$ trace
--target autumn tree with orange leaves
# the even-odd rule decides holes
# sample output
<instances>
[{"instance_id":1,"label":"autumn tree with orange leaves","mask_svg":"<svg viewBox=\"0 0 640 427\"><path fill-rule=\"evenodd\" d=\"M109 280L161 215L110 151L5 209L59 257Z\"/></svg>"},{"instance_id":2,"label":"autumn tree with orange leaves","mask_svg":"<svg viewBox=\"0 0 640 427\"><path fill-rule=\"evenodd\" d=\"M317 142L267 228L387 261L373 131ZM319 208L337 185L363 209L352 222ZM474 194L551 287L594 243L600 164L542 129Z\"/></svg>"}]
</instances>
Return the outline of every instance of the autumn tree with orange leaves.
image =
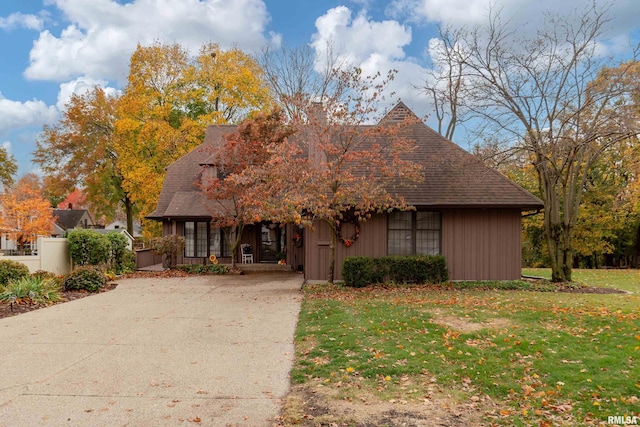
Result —
<instances>
[{"instance_id":1,"label":"autumn tree with orange leaves","mask_svg":"<svg viewBox=\"0 0 640 427\"><path fill-rule=\"evenodd\" d=\"M269 181L270 170L263 167L273 161L270 157L285 147L295 148L289 144L287 139L293 132L293 128L284 122L281 111L276 109L269 113L260 113L240 124L237 131L224 137L221 145L209 148L210 164L204 167L201 187L206 196L211 200L212 224L220 228L231 227L231 241L232 265L235 266L237 251L245 225L277 218L282 220L283 216L268 208L267 200L272 200L279 192ZM283 205L277 207L281 213Z\"/></svg>"},{"instance_id":2,"label":"autumn tree with orange leaves","mask_svg":"<svg viewBox=\"0 0 640 427\"><path fill-rule=\"evenodd\" d=\"M298 96L295 110L301 113L289 118L287 132L295 132L289 138L275 138L279 133L271 134L270 143L259 159L238 173L234 171L225 180L242 183L242 191L231 191L226 197L234 194L250 202L251 213L258 212L252 222L267 220L280 223L293 222L315 228L320 221L330 228L330 263L327 275L328 281L333 282L335 275L335 248L344 222L351 222L357 227L375 213L395 209L410 209L405 200L393 191L394 186L421 180L421 166L407 159L415 144L405 133L407 125L418 119L414 116L386 121L375 126L367 126L380 118L379 105L384 101L383 92L395 73L391 71L384 79L380 75L364 76L359 68L337 71L330 91L318 102L308 96ZM356 242L348 237L344 242L348 246ZM249 214L246 220L253 220Z\"/></svg>"},{"instance_id":3,"label":"autumn tree with orange leaves","mask_svg":"<svg viewBox=\"0 0 640 427\"><path fill-rule=\"evenodd\" d=\"M263 81L260 68L248 55L238 49L221 50L216 44L205 44L195 57L178 44L163 44L158 42L150 46L138 46L131 59L128 83L121 95L110 95L97 86L87 93L72 95L58 124L44 127L33 159L44 171L47 189L52 195L62 197L76 187L86 191L92 204L108 217L112 217L118 206L127 213L127 227L131 233L134 216L147 214L155 207L167 166L202 142L208 124L239 122L252 112L267 108L270 104L269 92Z\"/></svg>"},{"instance_id":4,"label":"autumn tree with orange leaves","mask_svg":"<svg viewBox=\"0 0 640 427\"><path fill-rule=\"evenodd\" d=\"M42 195L37 177L30 174L19 180L15 187L7 189L0 199L1 208L0 221L0 230L16 242L20 255L24 255L25 245L36 241L38 235L43 235L47 236L51 234L51 230L54 220L50 203Z\"/></svg>"},{"instance_id":5,"label":"autumn tree with orange leaves","mask_svg":"<svg viewBox=\"0 0 640 427\"><path fill-rule=\"evenodd\" d=\"M133 219L137 212L129 193L123 188L124 176L119 158L115 150L115 129L117 97L109 94L99 87L95 87L84 94L74 94L67 103L59 122L54 125L45 125L37 143L37 149L34 153L34 162L40 165L44 173L45 186L49 195L60 199L80 188L85 192L95 213L112 219L119 208L126 213L127 230L133 234Z\"/></svg>"},{"instance_id":6,"label":"autumn tree with orange leaves","mask_svg":"<svg viewBox=\"0 0 640 427\"><path fill-rule=\"evenodd\" d=\"M238 49L221 50L217 44L204 44L195 59L181 45L156 43L150 46L138 46L131 59L129 78L117 108L118 119L115 124L117 137L115 147L123 176L123 188L131 197L143 216L155 208L167 166L180 157L189 152L203 141L206 127L211 124L222 124L238 122L252 112L261 110L270 105L270 98L259 67L249 56Z\"/></svg>"},{"instance_id":7,"label":"autumn tree with orange leaves","mask_svg":"<svg viewBox=\"0 0 640 427\"><path fill-rule=\"evenodd\" d=\"M309 154L305 160L308 172L300 175L301 181L295 187L300 190L292 201L301 208L306 222L320 221L326 224L330 229L328 281L333 282L335 275L335 249L339 239L348 247L355 243L360 225L374 214L397 209L404 210L412 208L393 190L399 185L409 185L422 179L422 170L419 164L410 160L410 154L416 144L407 133L407 126L419 119L413 115L383 119L385 113L380 107L386 100L384 95L389 82L395 77L395 71L390 71L385 77L378 74L366 77L359 68L338 71L330 93L326 94L320 102L312 102L308 99L301 108L304 112L305 122L299 125L300 131L298 137ZM345 223L353 223L354 230L347 234Z\"/></svg>"}]
</instances>

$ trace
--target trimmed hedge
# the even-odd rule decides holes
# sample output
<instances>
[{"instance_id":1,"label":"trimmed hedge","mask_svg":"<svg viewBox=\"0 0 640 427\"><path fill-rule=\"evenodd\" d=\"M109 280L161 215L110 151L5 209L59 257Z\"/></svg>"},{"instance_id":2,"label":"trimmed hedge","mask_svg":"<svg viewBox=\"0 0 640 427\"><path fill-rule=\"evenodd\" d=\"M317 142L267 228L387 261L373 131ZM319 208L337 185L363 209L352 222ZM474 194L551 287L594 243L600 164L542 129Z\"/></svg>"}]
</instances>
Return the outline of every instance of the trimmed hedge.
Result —
<instances>
[{"instance_id":1,"label":"trimmed hedge","mask_svg":"<svg viewBox=\"0 0 640 427\"><path fill-rule=\"evenodd\" d=\"M190 274L224 274L228 273L228 267L223 265L215 264L183 264L176 267L178 270L183 271Z\"/></svg>"},{"instance_id":2,"label":"trimmed hedge","mask_svg":"<svg viewBox=\"0 0 640 427\"><path fill-rule=\"evenodd\" d=\"M371 284L386 283L440 283L448 281L448 272L444 256L428 256L389 256L377 258L363 257L347 257L344 262L342 275L346 286L355 287L363 287Z\"/></svg>"}]
</instances>

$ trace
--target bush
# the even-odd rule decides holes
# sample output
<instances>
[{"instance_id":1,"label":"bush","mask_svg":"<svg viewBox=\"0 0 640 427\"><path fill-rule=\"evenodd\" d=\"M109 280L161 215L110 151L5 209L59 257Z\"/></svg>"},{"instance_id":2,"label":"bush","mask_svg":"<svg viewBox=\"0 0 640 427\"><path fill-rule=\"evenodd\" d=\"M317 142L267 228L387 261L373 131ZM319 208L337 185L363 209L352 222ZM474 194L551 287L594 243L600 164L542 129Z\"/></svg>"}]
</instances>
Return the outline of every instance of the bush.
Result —
<instances>
[{"instance_id":1,"label":"bush","mask_svg":"<svg viewBox=\"0 0 640 427\"><path fill-rule=\"evenodd\" d=\"M163 255L163 267L174 268L176 267L178 253L179 254L184 250L185 240L184 236L174 235L170 235L160 238L153 238L150 242L150 246L153 251L158 254Z\"/></svg>"},{"instance_id":2,"label":"bush","mask_svg":"<svg viewBox=\"0 0 640 427\"><path fill-rule=\"evenodd\" d=\"M122 234L116 231L110 232L105 235L110 243L110 249L109 264L112 269L117 273L118 273L122 263L122 259L127 248L127 238Z\"/></svg>"},{"instance_id":3,"label":"bush","mask_svg":"<svg viewBox=\"0 0 640 427\"><path fill-rule=\"evenodd\" d=\"M126 249L123 254L121 260L120 269L115 271L119 274L122 274L136 271L136 256L134 252L130 250Z\"/></svg>"},{"instance_id":4,"label":"bush","mask_svg":"<svg viewBox=\"0 0 640 427\"><path fill-rule=\"evenodd\" d=\"M86 290L94 293L107 284L107 279L104 273L96 266L81 266L76 268L70 273L63 278L63 286L65 290Z\"/></svg>"},{"instance_id":5,"label":"bush","mask_svg":"<svg viewBox=\"0 0 640 427\"><path fill-rule=\"evenodd\" d=\"M73 263L78 266L91 265L98 265L105 264L109 261L111 253L111 243L109 238L105 235L99 233L94 230L86 229L75 229L68 233L68 240L70 253Z\"/></svg>"},{"instance_id":6,"label":"bush","mask_svg":"<svg viewBox=\"0 0 640 427\"><path fill-rule=\"evenodd\" d=\"M448 280L448 272L444 256L388 256L379 258L359 257L346 257L343 266L343 277L346 286L359 287L380 283L441 283Z\"/></svg>"},{"instance_id":7,"label":"bush","mask_svg":"<svg viewBox=\"0 0 640 427\"><path fill-rule=\"evenodd\" d=\"M42 270L39 270L31 274L31 276L38 279L45 280L51 280L59 284L60 286L62 277L51 272Z\"/></svg>"},{"instance_id":8,"label":"bush","mask_svg":"<svg viewBox=\"0 0 640 427\"><path fill-rule=\"evenodd\" d=\"M228 273L228 267L223 265L215 264L186 264L177 266L178 270L191 274L224 274Z\"/></svg>"},{"instance_id":9,"label":"bush","mask_svg":"<svg viewBox=\"0 0 640 427\"><path fill-rule=\"evenodd\" d=\"M135 254L127 248L128 244L128 240L121 232L114 231L106 234L106 236L109 240L111 245L109 261L110 267L114 270L116 274L121 274L133 271L135 270Z\"/></svg>"},{"instance_id":10,"label":"bush","mask_svg":"<svg viewBox=\"0 0 640 427\"><path fill-rule=\"evenodd\" d=\"M382 281L382 277L378 272L377 264L373 258L361 256L357 257L346 257L344 261L342 274L345 285L353 287L363 287L372 284L378 283Z\"/></svg>"},{"instance_id":11,"label":"bush","mask_svg":"<svg viewBox=\"0 0 640 427\"><path fill-rule=\"evenodd\" d=\"M55 278L46 278L33 275L27 275L15 280L10 281L6 286L0 286L0 301L14 302L20 300L30 300L37 303L41 303L56 302L60 300L60 284Z\"/></svg>"},{"instance_id":12,"label":"bush","mask_svg":"<svg viewBox=\"0 0 640 427\"><path fill-rule=\"evenodd\" d=\"M29 271L28 267L24 264L11 260L0 260L0 285L4 285L8 284L11 280L17 280L29 275Z\"/></svg>"}]
</instances>

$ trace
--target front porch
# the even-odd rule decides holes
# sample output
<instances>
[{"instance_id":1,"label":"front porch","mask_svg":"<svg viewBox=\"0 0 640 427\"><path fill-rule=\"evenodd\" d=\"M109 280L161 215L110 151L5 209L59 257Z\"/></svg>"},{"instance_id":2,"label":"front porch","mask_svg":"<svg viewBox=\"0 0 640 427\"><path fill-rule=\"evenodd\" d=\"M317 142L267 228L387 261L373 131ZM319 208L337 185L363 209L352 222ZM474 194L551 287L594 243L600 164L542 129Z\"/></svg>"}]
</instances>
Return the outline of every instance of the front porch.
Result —
<instances>
[{"instance_id":1,"label":"front porch","mask_svg":"<svg viewBox=\"0 0 640 427\"><path fill-rule=\"evenodd\" d=\"M285 269L299 271L304 271L304 251L303 242L304 230L292 224L283 225L266 222L246 225L236 254L236 266L252 265L243 263L246 259L257 267L245 267L245 271L283 271L282 265L277 264L282 261L286 262ZM228 228L222 229L217 228L209 221L176 221L164 230L164 234L177 234L185 236L185 248L184 253L178 255L177 264L207 264L211 262L210 258L214 254L219 264L228 265L232 264L231 249L231 242L236 238Z\"/></svg>"}]
</instances>

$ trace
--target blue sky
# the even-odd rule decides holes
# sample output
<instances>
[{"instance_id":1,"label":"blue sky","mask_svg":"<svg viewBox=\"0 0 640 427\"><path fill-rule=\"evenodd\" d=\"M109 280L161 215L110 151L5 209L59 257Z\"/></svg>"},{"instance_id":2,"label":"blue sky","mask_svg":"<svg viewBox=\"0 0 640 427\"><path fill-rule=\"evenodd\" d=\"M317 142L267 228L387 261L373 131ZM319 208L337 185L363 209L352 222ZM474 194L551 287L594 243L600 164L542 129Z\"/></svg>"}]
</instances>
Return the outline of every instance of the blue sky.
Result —
<instances>
[{"instance_id":1,"label":"blue sky","mask_svg":"<svg viewBox=\"0 0 640 427\"><path fill-rule=\"evenodd\" d=\"M128 61L137 43L150 44L155 40L178 42L194 51L204 42L217 42L223 47L237 46L248 52L255 52L265 45L277 46L282 43L292 47L310 43L317 50L330 40L338 54L369 71L398 69L394 90L419 115L429 115L429 101L412 87L422 81L430 63L429 42L436 34L437 25L446 23L455 26L485 23L489 7L498 7L524 32L534 33L542 22L544 12L565 13L589 4L591 0L416 0L90 0L0 0L0 141L18 160L21 174L38 170L30 161L37 137L43 125L55 123L66 101L72 93L82 93L96 83L114 91L123 87L128 71ZM640 15L640 2L636 0L614 0L609 13L611 20L605 35L609 47L624 56L629 37L638 40L637 20ZM599 4L606 4L607 0L595 0Z\"/></svg>"}]
</instances>

